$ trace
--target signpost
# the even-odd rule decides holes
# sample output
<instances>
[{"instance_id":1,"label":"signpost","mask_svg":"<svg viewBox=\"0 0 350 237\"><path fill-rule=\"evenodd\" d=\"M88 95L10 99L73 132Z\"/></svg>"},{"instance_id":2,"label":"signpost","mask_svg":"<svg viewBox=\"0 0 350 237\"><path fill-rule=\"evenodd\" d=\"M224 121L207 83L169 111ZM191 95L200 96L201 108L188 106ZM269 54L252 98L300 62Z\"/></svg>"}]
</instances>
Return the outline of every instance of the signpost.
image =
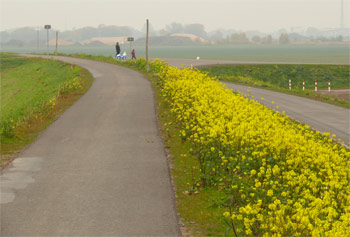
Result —
<instances>
[{"instance_id":1,"label":"signpost","mask_svg":"<svg viewBox=\"0 0 350 237\"><path fill-rule=\"evenodd\" d=\"M128 36L127 41L130 42L130 56L131 54L131 47L132 43L134 40L134 38L133 37L129 37Z\"/></svg>"},{"instance_id":2,"label":"signpost","mask_svg":"<svg viewBox=\"0 0 350 237\"><path fill-rule=\"evenodd\" d=\"M51 29L51 25L45 25L44 27L47 31L47 56L49 56L49 29Z\"/></svg>"}]
</instances>

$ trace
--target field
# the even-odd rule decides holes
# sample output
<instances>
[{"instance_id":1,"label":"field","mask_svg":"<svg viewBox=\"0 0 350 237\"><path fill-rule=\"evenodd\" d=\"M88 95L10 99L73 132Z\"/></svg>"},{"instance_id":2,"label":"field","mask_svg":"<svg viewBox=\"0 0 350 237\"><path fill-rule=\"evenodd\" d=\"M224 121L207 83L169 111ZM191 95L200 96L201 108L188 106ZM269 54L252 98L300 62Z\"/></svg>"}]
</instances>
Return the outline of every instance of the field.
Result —
<instances>
[{"instance_id":1,"label":"field","mask_svg":"<svg viewBox=\"0 0 350 237\"><path fill-rule=\"evenodd\" d=\"M295 94L311 98L349 108L349 101L346 96L336 98L333 94L325 93L322 95L314 92L315 84L315 80L317 80L319 90L328 90L328 81L331 80L331 87L334 93L335 89L348 89L350 86L350 69L348 65L235 65L233 66L217 66L202 68L201 71L207 73L212 77L216 77L220 80L228 82L238 83L268 89ZM289 80L291 80L292 90L289 92ZM305 91L302 90L303 80L305 81Z\"/></svg>"},{"instance_id":2,"label":"field","mask_svg":"<svg viewBox=\"0 0 350 237\"><path fill-rule=\"evenodd\" d=\"M35 58L23 58L9 54L0 54L1 66L1 113L0 117L1 125L0 133L1 137L1 152L2 158L0 167L4 165L4 161L21 148L32 141L42 129L44 129L55 117L84 93L91 84L92 80L88 73L80 68L69 64L51 60Z\"/></svg>"},{"instance_id":3,"label":"field","mask_svg":"<svg viewBox=\"0 0 350 237\"><path fill-rule=\"evenodd\" d=\"M310 63L335 63L350 64L349 53L350 45L343 45L227 45L177 46L149 46L149 53L151 58L195 58L198 56L202 59L211 59L220 60L260 62L287 62ZM95 47L94 46L59 46L58 52L70 54L73 53L82 53L95 55L114 56L115 52L114 46L103 46ZM29 53L46 53L46 47L41 47L38 49L35 47L22 47L18 48L4 47L0 50L6 52ZM145 57L145 46L132 46L135 48L137 57ZM129 56L130 44L121 45L122 52L126 51ZM53 53L54 47L50 47L50 52Z\"/></svg>"},{"instance_id":4,"label":"field","mask_svg":"<svg viewBox=\"0 0 350 237\"><path fill-rule=\"evenodd\" d=\"M215 76L222 80L229 81L233 81L238 77L248 77L254 80L266 82L264 83L275 85L282 88L288 89L289 80L292 80L292 88L302 89L302 82L305 81L305 89L314 89L315 80L317 80L319 89L328 89L328 80L331 80L332 89L350 88L350 68L346 65L237 65L235 66L219 66L204 68L201 71L208 72L211 77Z\"/></svg>"}]
</instances>

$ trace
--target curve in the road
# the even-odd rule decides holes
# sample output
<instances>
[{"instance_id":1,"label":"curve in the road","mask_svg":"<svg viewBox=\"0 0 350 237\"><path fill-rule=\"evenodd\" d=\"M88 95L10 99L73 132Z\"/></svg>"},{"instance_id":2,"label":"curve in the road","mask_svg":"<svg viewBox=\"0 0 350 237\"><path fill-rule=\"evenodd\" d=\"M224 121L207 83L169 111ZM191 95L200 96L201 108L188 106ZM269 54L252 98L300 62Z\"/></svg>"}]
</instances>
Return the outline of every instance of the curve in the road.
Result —
<instances>
[{"instance_id":1,"label":"curve in the road","mask_svg":"<svg viewBox=\"0 0 350 237\"><path fill-rule=\"evenodd\" d=\"M58 57L58 59L84 67L93 73L95 81L87 93L41 134L37 140L14 160L13 164L2 171L0 179L1 205L1 236L7 236L144 236L180 236L173 192L168 169L166 155L157 125L153 93L150 83L139 73L126 68L94 61L70 58Z\"/></svg>"}]
</instances>

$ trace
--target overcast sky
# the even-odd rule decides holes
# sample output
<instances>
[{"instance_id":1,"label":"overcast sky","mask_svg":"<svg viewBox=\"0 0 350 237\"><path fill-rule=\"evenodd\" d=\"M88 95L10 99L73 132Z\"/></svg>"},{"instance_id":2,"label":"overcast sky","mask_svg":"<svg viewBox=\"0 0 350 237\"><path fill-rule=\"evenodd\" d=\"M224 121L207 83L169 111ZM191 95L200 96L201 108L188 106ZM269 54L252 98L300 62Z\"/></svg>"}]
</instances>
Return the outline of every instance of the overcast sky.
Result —
<instances>
[{"instance_id":1,"label":"overcast sky","mask_svg":"<svg viewBox=\"0 0 350 237\"><path fill-rule=\"evenodd\" d=\"M98 26L99 24L125 26L130 26L141 29L147 18L155 29L159 30L173 22L185 24L202 23L207 31L218 29L255 30L270 32L283 28L299 27L335 28L340 26L341 0L0 0L1 5L1 31L26 26L38 26L43 27L44 24L51 24L54 29L63 30L68 30L85 26ZM344 0L344 12L345 26L349 27L350 0Z\"/></svg>"}]
</instances>

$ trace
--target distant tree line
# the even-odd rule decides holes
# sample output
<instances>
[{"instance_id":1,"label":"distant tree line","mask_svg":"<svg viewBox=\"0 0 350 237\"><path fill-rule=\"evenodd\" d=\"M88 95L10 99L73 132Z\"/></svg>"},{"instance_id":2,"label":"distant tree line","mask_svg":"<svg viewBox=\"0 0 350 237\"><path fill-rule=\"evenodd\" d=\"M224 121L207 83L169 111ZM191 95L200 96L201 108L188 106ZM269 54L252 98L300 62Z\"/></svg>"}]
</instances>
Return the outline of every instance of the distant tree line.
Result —
<instances>
[{"instance_id":1,"label":"distant tree line","mask_svg":"<svg viewBox=\"0 0 350 237\"><path fill-rule=\"evenodd\" d=\"M204 25L200 24L188 24L186 25L174 22L167 25L162 29L158 31L153 28L152 23L150 26L150 36L153 37L152 42L163 45L170 44L178 45L187 44L221 44L225 45L234 44L288 44L296 41L325 42L341 42L345 40L349 40L348 36L344 37L340 35L336 36L336 30L333 30L327 37L319 35L323 32L311 27L305 32L308 34L316 34L316 37L307 36L296 33L292 33L288 34L286 30L282 29L279 31L267 35L263 33L254 31L240 32L233 30L218 30L210 32L206 31ZM123 26L107 26L102 24L97 27L87 27L59 32L59 38L68 41L75 43L81 42L96 37L111 37L132 36L141 42L145 35L146 28L145 24L142 29L138 30L131 27ZM36 45L37 41L37 36L39 33L39 38L40 44L45 44L46 40L46 31L42 27L38 28L34 27L25 27L10 31L1 31L0 34L1 45ZM201 38L191 39L171 38L175 34L190 34ZM53 25L50 31L49 40L55 38Z\"/></svg>"},{"instance_id":2,"label":"distant tree line","mask_svg":"<svg viewBox=\"0 0 350 237\"><path fill-rule=\"evenodd\" d=\"M339 35L335 37L321 37L311 38L311 41L314 42L342 42L344 39L345 38L341 35Z\"/></svg>"}]
</instances>

